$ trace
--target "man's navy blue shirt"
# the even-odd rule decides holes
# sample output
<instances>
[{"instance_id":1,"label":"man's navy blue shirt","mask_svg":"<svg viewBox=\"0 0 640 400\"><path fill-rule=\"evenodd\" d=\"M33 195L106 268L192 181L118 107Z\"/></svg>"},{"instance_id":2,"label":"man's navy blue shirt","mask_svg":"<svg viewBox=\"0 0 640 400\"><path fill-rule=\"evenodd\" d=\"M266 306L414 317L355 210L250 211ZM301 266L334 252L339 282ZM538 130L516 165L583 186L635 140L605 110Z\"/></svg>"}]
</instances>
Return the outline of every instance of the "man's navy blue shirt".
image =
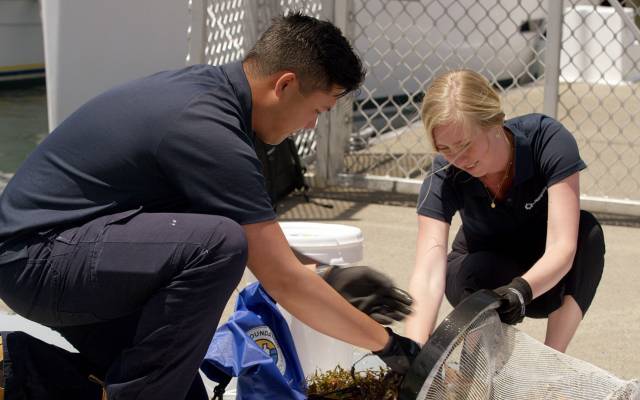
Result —
<instances>
[{"instance_id":1,"label":"man's navy blue shirt","mask_svg":"<svg viewBox=\"0 0 640 400\"><path fill-rule=\"evenodd\" d=\"M105 92L85 104L63 122L38 146L19 169L0 197L0 241L61 226L79 224L102 215L141 208L148 212L188 212L225 216L243 225L274 219L275 214L266 191L260 162L254 150L251 122L251 91L241 64L236 63L220 67L201 65L163 72L125 84Z\"/></svg>"},{"instance_id":2,"label":"man's navy blue shirt","mask_svg":"<svg viewBox=\"0 0 640 400\"><path fill-rule=\"evenodd\" d=\"M432 165L433 175L426 178L422 185L418 203L418 214L450 223L454 214L460 212L462 227L470 252L474 251L527 246L528 241L546 238L548 206L547 188L587 166L579 155L577 144L571 133L560 122L541 114L529 114L505 121L504 125L513 136L515 147L514 160L515 170L512 185L507 192L504 201L496 202L496 208L490 208L491 198L480 180L452 165L446 169L448 163L441 155L437 156Z\"/></svg>"}]
</instances>

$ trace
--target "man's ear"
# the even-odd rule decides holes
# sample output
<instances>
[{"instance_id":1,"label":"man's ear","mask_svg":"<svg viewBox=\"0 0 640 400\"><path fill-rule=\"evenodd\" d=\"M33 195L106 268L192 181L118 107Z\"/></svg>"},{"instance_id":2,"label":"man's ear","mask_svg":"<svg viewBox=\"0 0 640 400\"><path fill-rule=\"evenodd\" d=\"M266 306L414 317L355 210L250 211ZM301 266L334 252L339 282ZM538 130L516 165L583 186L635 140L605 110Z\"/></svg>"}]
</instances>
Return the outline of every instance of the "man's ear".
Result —
<instances>
[{"instance_id":1,"label":"man's ear","mask_svg":"<svg viewBox=\"0 0 640 400\"><path fill-rule=\"evenodd\" d=\"M279 99L283 95L284 91L293 87L297 81L297 78L294 72L283 72L277 79L275 83L275 94Z\"/></svg>"}]
</instances>

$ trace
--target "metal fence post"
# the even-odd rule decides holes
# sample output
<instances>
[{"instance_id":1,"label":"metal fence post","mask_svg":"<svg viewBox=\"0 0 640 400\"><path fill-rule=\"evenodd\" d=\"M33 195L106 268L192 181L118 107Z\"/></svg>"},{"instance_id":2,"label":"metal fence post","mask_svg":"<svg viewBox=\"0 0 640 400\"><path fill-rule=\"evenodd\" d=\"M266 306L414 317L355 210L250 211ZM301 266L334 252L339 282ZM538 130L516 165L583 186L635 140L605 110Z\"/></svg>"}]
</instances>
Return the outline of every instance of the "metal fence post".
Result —
<instances>
[{"instance_id":1,"label":"metal fence post","mask_svg":"<svg viewBox=\"0 0 640 400\"><path fill-rule=\"evenodd\" d=\"M612 0L610 3L612 7L616 10L627 27L632 33L637 41L640 41L640 28L637 26L635 21L625 13L622 5L619 0Z\"/></svg>"},{"instance_id":2,"label":"metal fence post","mask_svg":"<svg viewBox=\"0 0 640 400\"><path fill-rule=\"evenodd\" d=\"M544 94L543 113L556 119L557 115L559 96L560 58L562 39L562 27L564 11L564 0L548 0L548 12L547 35L545 55L545 75Z\"/></svg>"},{"instance_id":3,"label":"metal fence post","mask_svg":"<svg viewBox=\"0 0 640 400\"><path fill-rule=\"evenodd\" d=\"M188 53L185 60L185 65L204 64L204 50L207 41L205 35L206 29L205 24L206 26L206 0L188 0L188 3L190 18L187 36L188 44Z\"/></svg>"},{"instance_id":4,"label":"metal fence post","mask_svg":"<svg viewBox=\"0 0 640 400\"><path fill-rule=\"evenodd\" d=\"M319 120L317 130L317 153L313 185L319 187L337 184L337 175L344 169L344 154L351 131L352 101L352 96L350 95L338 100L335 107L325 116ZM333 9L333 22L348 40L352 40L352 23L350 19L352 0L333 0L331 5Z\"/></svg>"}]
</instances>

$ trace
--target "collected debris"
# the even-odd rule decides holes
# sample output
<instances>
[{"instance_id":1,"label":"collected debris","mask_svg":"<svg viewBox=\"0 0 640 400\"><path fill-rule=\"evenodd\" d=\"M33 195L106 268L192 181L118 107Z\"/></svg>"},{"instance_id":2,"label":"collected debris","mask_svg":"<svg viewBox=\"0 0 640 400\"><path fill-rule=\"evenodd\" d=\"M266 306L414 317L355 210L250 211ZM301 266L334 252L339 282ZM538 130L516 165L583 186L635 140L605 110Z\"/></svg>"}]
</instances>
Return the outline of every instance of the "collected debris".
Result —
<instances>
[{"instance_id":1,"label":"collected debris","mask_svg":"<svg viewBox=\"0 0 640 400\"><path fill-rule=\"evenodd\" d=\"M402 376L382 367L377 370L369 369L363 371L357 372L353 369L350 372L338 366L333 370L319 374L315 374L311 377L307 378L308 390L308 400L362 400L369 399L392 400L397 399L399 388L402 378Z\"/></svg>"}]
</instances>

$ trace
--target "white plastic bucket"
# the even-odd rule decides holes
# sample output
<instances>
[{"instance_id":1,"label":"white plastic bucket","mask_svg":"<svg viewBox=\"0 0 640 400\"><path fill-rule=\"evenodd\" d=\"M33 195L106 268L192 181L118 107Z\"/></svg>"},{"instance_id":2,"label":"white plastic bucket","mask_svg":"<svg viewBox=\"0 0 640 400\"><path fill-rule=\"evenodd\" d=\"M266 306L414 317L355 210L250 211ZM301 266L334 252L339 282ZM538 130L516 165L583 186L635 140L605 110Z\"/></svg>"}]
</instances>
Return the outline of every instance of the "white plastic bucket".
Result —
<instances>
[{"instance_id":1,"label":"white plastic bucket","mask_svg":"<svg viewBox=\"0 0 640 400\"><path fill-rule=\"evenodd\" d=\"M303 222L281 222L280 225L290 246L302 254L315 260L325 264L336 265L346 265L355 263L361 261L363 257L363 236L362 232L359 228L346 225L321 223Z\"/></svg>"},{"instance_id":2,"label":"white plastic bucket","mask_svg":"<svg viewBox=\"0 0 640 400\"><path fill-rule=\"evenodd\" d=\"M359 262L363 257L363 234L359 228L347 225L307 222L281 222L280 225L290 246L300 253L317 261L326 264L346 266ZM365 352L346 343L320 333L309 327L291 315L281 307L279 307L290 328L304 375L309 377L316 372L323 372L334 369L338 365L348 370L356 360L362 356ZM236 379L232 379L224 396L225 400L236 398ZM361 368L375 368L381 364L377 359L368 359L357 366ZM205 379L205 384L211 396L215 384ZM256 278L247 270L247 283L255 282Z\"/></svg>"},{"instance_id":3,"label":"white plastic bucket","mask_svg":"<svg viewBox=\"0 0 640 400\"><path fill-rule=\"evenodd\" d=\"M317 261L326 264L346 266L361 261L363 257L363 234L359 228L347 225L307 222L281 222L280 225L290 246L300 253ZM322 372L334 369L338 365L346 369L350 368L354 361L354 347L348 344L318 332L298 320L280 307L282 313L289 325L304 374L308 377L317 372ZM254 282L256 277L250 276L249 283Z\"/></svg>"},{"instance_id":4,"label":"white plastic bucket","mask_svg":"<svg viewBox=\"0 0 640 400\"><path fill-rule=\"evenodd\" d=\"M359 228L347 225L305 222L282 222L280 225L290 246L302 254L315 260L326 264L346 266L361 261L363 257L363 234ZM338 365L346 369L350 368L354 360L354 349L351 345L320 333L309 327L281 308L289 324L303 372L308 377L317 372L322 372L334 369Z\"/></svg>"},{"instance_id":5,"label":"white plastic bucket","mask_svg":"<svg viewBox=\"0 0 640 400\"><path fill-rule=\"evenodd\" d=\"M56 331L25 318L17 314L10 314L0 311L0 330L5 331L22 331L44 342L64 349L71 352L77 352L77 350L65 339Z\"/></svg>"}]
</instances>

